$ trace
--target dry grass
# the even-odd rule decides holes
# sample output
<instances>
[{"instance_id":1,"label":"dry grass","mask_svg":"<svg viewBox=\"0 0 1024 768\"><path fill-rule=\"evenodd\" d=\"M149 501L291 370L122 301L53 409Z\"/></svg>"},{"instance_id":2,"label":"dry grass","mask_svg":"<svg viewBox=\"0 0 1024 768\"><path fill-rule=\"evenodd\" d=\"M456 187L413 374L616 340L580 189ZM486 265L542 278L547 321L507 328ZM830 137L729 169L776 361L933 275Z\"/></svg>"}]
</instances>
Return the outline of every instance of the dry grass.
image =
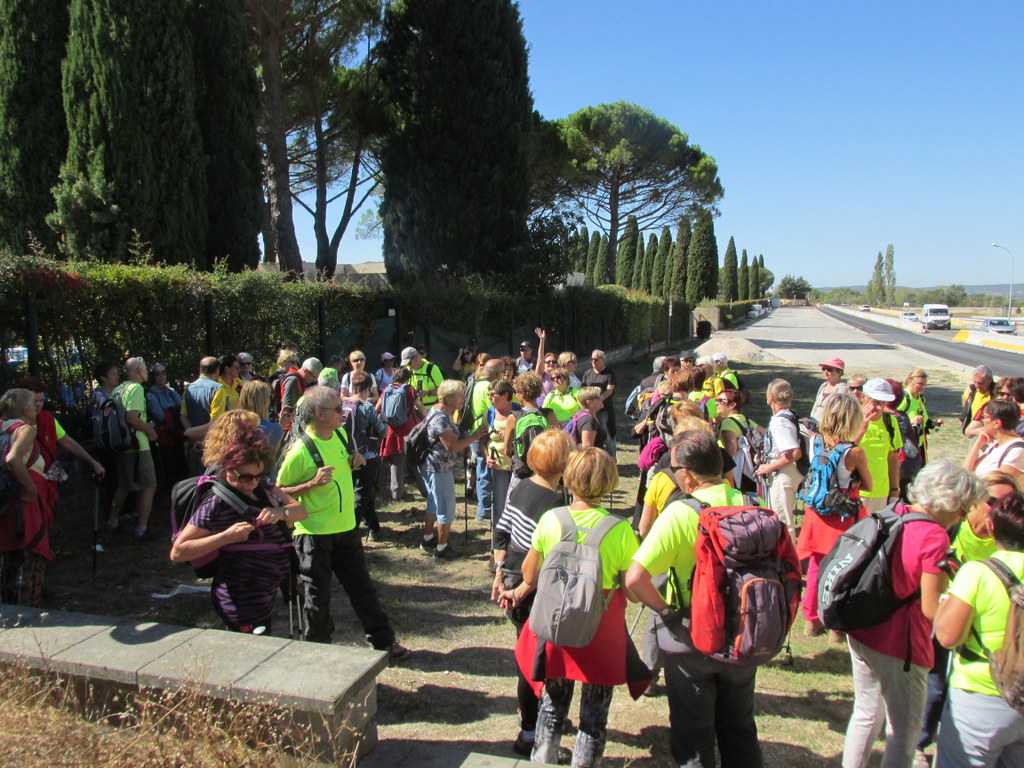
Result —
<instances>
[{"instance_id":1,"label":"dry grass","mask_svg":"<svg viewBox=\"0 0 1024 768\"><path fill-rule=\"evenodd\" d=\"M490 531L472 521L473 505L461 503L453 543L466 557L452 563L438 563L418 550L422 502L383 505L381 518L390 532L387 541L368 545L368 562L400 640L417 653L411 662L383 672L378 693L380 738L444 745L508 757L517 729L513 656L514 630L488 598L490 578L487 563ZM169 564L164 541L140 546L113 540L101 558L96 583L91 580L88 544L92 510L60 521L62 534L55 542L58 558L47 579L56 592L51 607L203 627L220 626L205 595L185 595L166 600L152 600L150 592L165 592L180 582L197 583L187 568ZM802 618L794 627L792 667L773 662L759 671L757 700L758 724L768 764L796 768L837 764L853 694L845 648L802 636ZM94 723L75 721L47 702L45 718L38 702L14 706L4 697L0 724L24 755L40 755L18 765L106 764L103 758L80 759L82 754L117 755L130 742L140 755L119 764L148 765L160 759L160 740L173 738L173 729L150 744L147 727L133 723L130 729L113 730ZM612 703L606 764L615 768L667 765L668 715L664 696L632 702L622 688ZM754 397L746 412L762 424L769 415L760 394L771 379L781 375L794 383L797 410L806 415L821 377L817 369L788 365L736 365ZM932 457L961 460L967 445L954 422L964 378L957 374L934 372L927 395L932 412L948 421L932 442ZM284 765L274 752L231 753L235 742L213 729L184 739L197 742L190 764ZM612 508L625 515L631 507L637 481L635 444L626 443L620 454L621 488L616 492ZM362 645L362 633L340 588L336 588L332 609L337 627L335 643ZM623 393L650 370L648 362L617 366ZM287 614L281 609L275 619L275 634L287 635ZM883 370L873 372L901 380L907 371ZM71 752L58 746L67 736L77 745Z\"/></svg>"}]
</instances>

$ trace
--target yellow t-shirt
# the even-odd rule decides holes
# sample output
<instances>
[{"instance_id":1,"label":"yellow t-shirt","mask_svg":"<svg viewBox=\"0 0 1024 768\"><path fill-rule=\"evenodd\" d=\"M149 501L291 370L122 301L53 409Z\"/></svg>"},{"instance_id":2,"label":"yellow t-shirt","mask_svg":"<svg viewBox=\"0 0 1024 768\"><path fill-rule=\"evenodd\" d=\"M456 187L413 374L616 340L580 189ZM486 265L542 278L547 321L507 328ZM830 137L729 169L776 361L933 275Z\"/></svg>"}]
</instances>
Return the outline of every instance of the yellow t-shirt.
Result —
<instances>
[{"instance_id":1,"label":"yellow t-shirt","mask_svg":"<svg viewBox=\"0 0 1024 768\"><path fill-rule=\"evenodd\" d=\"M212 399L210 410L211 420L214 420L227 411L237 407L240 395L236 385L240 380L235 379L229 384L222 379L217 379L218 383L224 385L216 390Z\"/></svg>"},{"instance_id":2,"label":"yellow t-shirt","mask_svg":"<svg viewBox=\"0 0 1024 768\"><path fill-rule=\"evenodd\" d=\"M636 536L628 521L624 519L605 535L601 543L600 551L604 589L611 589L617 585L619 574L627 569L638 547ZM549 511L540 518L532 538L532 548L537 550L542 558L562 539L561 527L556 515ZM575 523L582 528L590 529L609 513L600 506L583 510L569 510ZM588 532L581 529L577 535L577 543L585 543Z\"/></svg>"},{"instance_id":3,"label":"yellow t-shirt","mask_svg":"<svg viewBox=\"0 0 1024 768\"><path fill-rule=\"evenodd\" d=\"M655 509L661 512L665 508L668 498L674 490L678 487L672 478L668 476L665 472L657 471L650 479L644 497L644 503L649 504Z\"/></svg>"},{"instance_id":4,"label":"yellow t-shirt","mask_svg":"<svg viewBox=\"0 0 1024 768\"><path fill-rule=\"evenodd\" d=\"M888 455L890 451L899 451L902 447L902 436L896 418L884 412L879 419L869 422L867 430L859 445L865 451L873 489L869 492L861 490L860 494L862 498L886 498L891 487L888 471ZM889 420L894 432L891 439L884 420Z\"/></svg>"},{"instance_id":5,"label":"yellow t-shirt","mask_svg":"<svg viewBox=\"0 0 1024 768\"><path fill-rule=\"evenodd\" d=\"M690 594L687 584L696 562L695 546L699 519L699 514L693 507L680 500L669 503L658 517L633 558L653 576L667 572L671 567L675 570L682 593L677 600L672 591L670 582L667 588L666 600L682 608L689 604ZM700 490L691 495L710 506L732 506L747 504L743 493L722 483Z\"/></svg>"},{"instance_id":6,"label":"yellow t-shirt","mask_svg":"<svg viewBox=\"0 0 1024 768\"><path fill-rule=\"evenodd\" d=\"M317 437L313 427L308 427L306 432L313 440L325 464L334 468L331 482L306 492L298 497L309 515L306 520L295 523L295 532L299 534L325 534L345 532L355 528L354 499L352 471L348 461L350 453L337 435L326 441ZM310 452L302 440L296 440L285 455L277 479L277 484L283 487L300 485L310 480L317 473L317 467Z\"/></svg>"},{"instance_id":7,"label":"yellow t-shirt","mask_svg":"<svg viewBox=\"0 0 1024 768\"><path fill-rule=\"evenodd\" d=\"M963 563L982 560L993 555L997 550L994 537L980 538L974 532L968 520L964 519L960 525L956 537L950 546L956 550L959 559Z\"/></svg>"},{"instance_id":8,"label":"yellow t-shirt","mask_svg":"<svg viewBox=\"0 0 1024 768\"><path fill-rule=\"evenodd\" d=\"M973 626L990 652L994 652L1002 648L1004 641L1003 637L1009 609L1009 598L999 578L983 562L968 562L961 567L948 591L974 608ZM966 661L959 653L955 653L949 683L953 686L964 690L996 696L1000 695L991 677L988 661L984 658L978 661ZM1024 552L998 551L993 557L1006 564L1019 578L1024 579ZM965 648L983 656L973 632L965 642Z\"/></svg>"}]
</instances>

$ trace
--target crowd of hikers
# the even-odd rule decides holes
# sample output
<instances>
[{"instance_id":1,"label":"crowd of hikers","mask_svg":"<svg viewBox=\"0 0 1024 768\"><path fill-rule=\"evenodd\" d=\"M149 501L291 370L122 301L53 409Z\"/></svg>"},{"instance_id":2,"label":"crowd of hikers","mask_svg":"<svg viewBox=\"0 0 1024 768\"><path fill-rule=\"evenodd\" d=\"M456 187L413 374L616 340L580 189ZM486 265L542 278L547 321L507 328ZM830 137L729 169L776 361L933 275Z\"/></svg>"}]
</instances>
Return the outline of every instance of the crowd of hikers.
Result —
<instances>
[{"instance_id":1,"label":"crowd of hikers","mask_svg":"<svg viewBox=\"0 0 1024 768\"><path fill-rule=\"evenodd\" d=\"M849 648L855 697L841 758L844 768L865 767L885 725L884 766L1024 766L1024 421L1024 379L999 378L982 365L963 394L959 424L972 443L962 465L929 458L929 435L944 424L928 412L925 370L912 370L903 381L851 374L839 357L820 363L823 378L806 417L793 412L793 387L784 378L771 381L762 396L771 416L763 427L744 412L753 394L722 353L700 360L689 352L655 358L652 372L632 389L617 415L615 372L601 349L578 372L576 354L546 350L546 332L539 327L514 358L482 354L472 338L445 371L416 346L383 355L372 373L362 349L324 363L284 346L269 377L257 376L251 353L201 358L197 378L179 391L168 385L166 367L137 358L95 366L92 397L93 455L68 435L44 406L46 386L31 376L0 396L0 589L3 602L40 606L55 502L65 473L57 458L58 445L86 464L106 488L105 535L145 540L157 484L171 489L172 558L211 580L211 604L229 631L268 634L279 592L305 641L331 642L331 575L340 581L370 644L399 663L413 654L398 642L373 582L362 544L388 536L377 515L377 494L399 501L413 483L425 501L419 547L442 566L461 557L452 542L457 474L464 472L478 520L491 527L491 599L506 611L515 632L519 729L512 750L537 762L595 766L602 760L613 688L625 684L631 696L665 694L668 703L671 755L682 766L762 766L754 709L756 670L784 650L798 612L806 634ZM632 516L611 514L608 499L619 486L617 447L623 440L637 440L640 479ZM560 743L577 681L582 691L572 752ZM643 604L632 629L626 623L627 602ZM644 619L640 650L631 637Z\"/></svg>"}]
</instances>

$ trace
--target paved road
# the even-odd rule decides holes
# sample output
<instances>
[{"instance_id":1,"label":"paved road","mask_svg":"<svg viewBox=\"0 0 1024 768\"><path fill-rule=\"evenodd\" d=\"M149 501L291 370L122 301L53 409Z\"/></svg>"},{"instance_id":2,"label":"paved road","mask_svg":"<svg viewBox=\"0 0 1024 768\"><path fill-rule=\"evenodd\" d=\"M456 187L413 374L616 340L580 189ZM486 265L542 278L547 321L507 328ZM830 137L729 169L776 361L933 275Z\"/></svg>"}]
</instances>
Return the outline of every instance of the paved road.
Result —
<instances>
[{"instance_id":1,"label":"paved road","mask_svg":"<svg viewBox=\"0 0 1024 768\"><path fill-rule=\"evenodd\" d=\"M892 340L874 334L873 329L867 333L811 307L801 308L783 308L776 310L736 331L719 331L714 334L715 338L731 335L747 339L783 361L812 366L837 355L844 360L848 372L860 370L867 372L878 369L892 369L935 368L936 359L899 346Z\"/></svg>"},{"instance_id":2,"label":"paved road","mask_svg":"<svg viewBox=\"0 0 1024 768\"><path fill-rule=\"evenodd\" d=\"M1018 354L960 343L955 343L934 337L932 331L928 334L919 334L872 321L866 316L851 316L824 307L819 312L862 331L879 342L920 351L969 368L984 364L990 366L997 375L1024 376L1024 357ZM948 339L953 332L937 332Z\"/></svg>"}]
</instances>

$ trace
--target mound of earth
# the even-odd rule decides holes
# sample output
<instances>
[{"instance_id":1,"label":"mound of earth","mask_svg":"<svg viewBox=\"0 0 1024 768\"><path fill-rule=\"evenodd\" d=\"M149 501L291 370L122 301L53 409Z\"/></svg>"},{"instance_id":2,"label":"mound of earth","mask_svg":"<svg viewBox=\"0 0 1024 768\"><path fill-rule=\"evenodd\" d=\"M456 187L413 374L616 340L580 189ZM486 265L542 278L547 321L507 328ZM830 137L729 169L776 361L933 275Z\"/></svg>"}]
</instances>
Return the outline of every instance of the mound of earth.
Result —
<instances>
[{"instance_id":1,"label":"mound of earth","mask_svg":"<svg viewBox=\"0 0 1024 768\"><path fill-rule=\"evenodd\" d=\"M720 337L711 339L695 349L696 354L702 358L718 353L724 353L729 359L753 363L775 363L783 361L747 339L732 337Z\"/></svg>"}]
</instances>

